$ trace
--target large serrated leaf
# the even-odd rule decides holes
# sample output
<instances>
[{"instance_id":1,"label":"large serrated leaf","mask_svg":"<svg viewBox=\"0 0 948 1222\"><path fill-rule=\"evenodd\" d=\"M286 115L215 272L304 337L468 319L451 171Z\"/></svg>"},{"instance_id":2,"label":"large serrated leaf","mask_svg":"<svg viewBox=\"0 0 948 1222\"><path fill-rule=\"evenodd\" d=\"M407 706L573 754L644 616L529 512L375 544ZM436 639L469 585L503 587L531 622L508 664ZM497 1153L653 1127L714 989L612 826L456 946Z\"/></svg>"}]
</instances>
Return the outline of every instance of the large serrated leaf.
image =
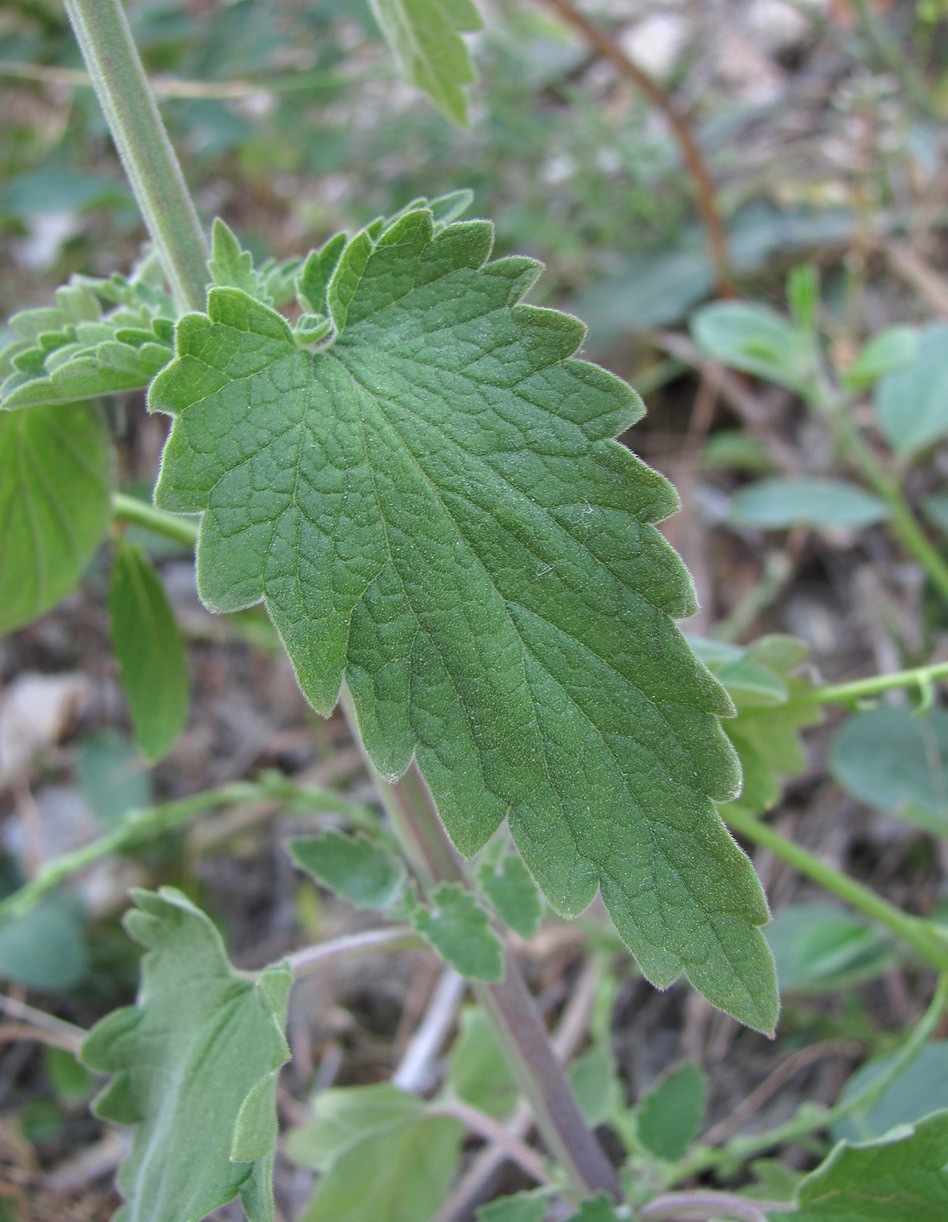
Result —
<instances>
[{"instance_id":1,"label":"large serrated leaf","mask_svg":"<svg viewBox=\"0 0 948 1222\"><path fill-rule=\"evenodd\" d=\"M482 21L472 0L369 0L378 24L406 79L426 92L433 103L441 112L458 124L467 123L467 99L464 87L473 82L475 74L462 34L480 29Z\"/></svg>"},{"instance_id":2,"label":"large serrated leaf","mask_svg":"<svg viewBox=\"0 0 948 1222\"><path fill-rule=\"evenodd\" d=\"M539 269L527 258L489 259L493 231L485 221L434 227L430 212L418 209L350 240L328 282L325 308L337 331L322 349L298 347L284 318L236 289L211 289L207 315L189 314L177 325L176 358L151 387L150 407L175 415L155 498L166 509L204 513L198 549L198 588L209 607L232 611L263 600L291 655L303 690L319 711L330 711L346 674L365 743L379 772L396 778L416 755L455 845L472 855L506 818L527 865L554 907L568 916L584 910L600 887L620 933L653 983L666 987L683 971L710 1000L754 1027L771 1030L777 1011L772 962L758 927L768 916L752 867L723 827L711 800L734 796L739 769L717 719L731 702L688 648L672 619L694 610L694 592L684 567L653 525L677 506L670 485L611 439L642 415L638 396L612 375L573 356L584 335L581 323L562 314L517 304Z\"/></svg>"},{"instance_id":3,"label":"large serrated leaf","mask_svg":"<svg viewBox=\"0 0 948 1222\"><path fill-rule=\"evenodd\" d=\"M111 448L101 411L94 405L72 404L9 414L0 413L0 537L3 546L0 561L0 633L28 623L55 605L76 586L106 530L110 515Z\"/></svg>"},{"instance_id":4,"label":"large serrated leaf","mask_svg":"<svg viewBox=\"0 0 948 1222\"><path fill-rule=\"evenodd\" d=\"M824 1163L801 1181L797 1191L796 1208L790 1212L768 1212L767 1217L772 1222L943 1222L948 1213L948 1111L940 1111L912 1126L902 1125L878 1140L859 1144L839 1143Z\"/></svg>"},{"instance_id":5,"label":"large serrated leaf","mask_svg":"<svg viewBox=\"0 0 948 1222\"><path fill-rule=\"evenodd\" d=\"M290 1055L283 1032L292 974L286 966L271 967L256 975L236 971L229 963L220 936L208 917L172 887L156 893L134 892L138 909L125 917L129 933L149 949L143 960L142 983L137 1005L115 1011L95 1026L83 1045L82 1060L90 1068L116 1076L96 1102L96 1112L104 1118L137 1126L131 1151L116 1179L126 1203L115 1217L124 1222L200 1222L206 1214L239 1195L251 1222L271 1222L273 1211L271 1176L277 1129L275 1098L277 1072Z\"/></svg>"}]
</instances>

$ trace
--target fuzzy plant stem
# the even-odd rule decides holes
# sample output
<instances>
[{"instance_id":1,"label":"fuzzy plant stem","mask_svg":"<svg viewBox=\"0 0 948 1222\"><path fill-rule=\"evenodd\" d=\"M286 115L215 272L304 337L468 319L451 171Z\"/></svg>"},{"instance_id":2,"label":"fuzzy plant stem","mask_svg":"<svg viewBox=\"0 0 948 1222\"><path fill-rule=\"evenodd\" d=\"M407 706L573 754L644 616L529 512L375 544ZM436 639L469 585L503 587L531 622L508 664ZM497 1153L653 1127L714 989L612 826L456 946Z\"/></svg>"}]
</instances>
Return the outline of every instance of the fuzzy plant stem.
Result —
<instances>
[{"instance_id":1,"label":"fuzzy plant stem","mask_svg":"<svg viewBox=\"0 0 948 1222\"><path fill-rule=\"evenodd\" d=\"M550 1152L568 1176L572 1192L578 1199L603 1191L617 1200L621 1194L617 1176L582 1114L516 962L506 947L504 980L496 985L471 980L471 989L490 1020L506 1058L532 1108L536 1123ZM432 798L416 764L394 785L378 776L367 758L381 798L399 842L426 890L445 882L470 887L463 866L444 830ZM356 725L355 710L345 688L342 700L350 725Z\"/></svg>"},{"instance_id":2,"label":"fuzzy plant stem","mask_svg":"<svg viewBox=\"0 0 948 1222\"><path fill-rule=\"evenodd\" d=\"M185 310L202 310L205 302L207 248L205 238L178 161L161 120L120 0L64 0L64 5L102 109L138 205L179 307Z\"/></svg>"}]
</instances>

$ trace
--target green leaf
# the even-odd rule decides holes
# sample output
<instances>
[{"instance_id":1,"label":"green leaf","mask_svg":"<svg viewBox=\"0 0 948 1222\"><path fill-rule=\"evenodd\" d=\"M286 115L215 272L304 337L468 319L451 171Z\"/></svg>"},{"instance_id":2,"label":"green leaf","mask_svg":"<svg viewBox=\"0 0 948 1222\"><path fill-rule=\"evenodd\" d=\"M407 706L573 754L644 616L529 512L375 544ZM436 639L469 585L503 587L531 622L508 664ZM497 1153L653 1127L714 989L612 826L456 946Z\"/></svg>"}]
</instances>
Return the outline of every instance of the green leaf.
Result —
<instances>
[{"instance_id":1,"label":"green leaf","mask_svg":"<svg viewBox=\"0 0 948 1222\"><path fill-rule=\"evenodd\" d=\"M460 1031L451 1049L447 1075L447 1085L455 1095L487 1114L499 1118L509 1115L518 1100L518 1091L487 1016L477 1007L471 1006L461 1012Z\"/></svg>"},{"instance_id":2,"label":"green leaf","mask_svg":"<svg viewBox=\"0 0 948 1222\"><path fill-rule=\"evenodd\" d=\"M706 1076L698 1066L689 1062L678 1067L662 1080L645 1098L636 1110L637 1130L640 1141L656 1157L673 1163L683 1157L693 1140L697 1137L703 1118L708 1084Z\"/></svg>"},{"instance_id":3,"label":"green leaf","mask_svg":"<svg viewBox=\"0 0 948 1222\"><path fill-rule=\"evenodd\" d=\"M601 1043L594 1043L572 1062L569 1068L569 1079L581 1111L588 1124L593 1127L614 1120L624 1106L623 1090L619 1081L615 1058L609 1048Z\"/></svg>"},{"instance_id":4,"label":"green leaf","mask_svg":"<svg viewBox=\"0 0 948 1222\"><path fill-rule=\"evenodd\" d=\"M475 80L475 72L462 34L481 29L482 21L472 0L370 0L371 7L384 37L394 55L405 78L428 94L431 101L446 117L461 125L467 124L467 98L464 87Z\"/></svg>"},{"instance_id":5,"label":"green leaf","mask_svg":"<svg viewBox=\"0 0 948 1222\"><path fill-rule=\"evenodd\" d=\"M9 320L15 339L0 354L0 370L10 370L0 385L0 408L9 409L68 404L109 394L143 389L171 359L172 322L177 310L167 294L156 258L146 259L129 279L116 275L105 281L76 275L56 294L57 305L19 312ZM116 306L103 314L103 304Z\"/></svg>"},{"instance_id":6,"label":"green leaf","mask_svg":"<svg viewBox=\"0 0 948 1222\"><path fill-rule=\"evenodd\" d=\"M513 854L508 853L496 864L485 863L478 871L478 884L504 924L525 939L533 937L539 928L543 912L542 902L535 883L520 858Z\"/></svg>"},{"instance_id":7,"label":"green leaf","mask_svg":"<svg viewBox=\"0 0 948 1222\"><path fill-rule=\"evenodd\" d=\"M900 1126L879 1140L855 1145L840 1142L822 1165L803 1179L797 1189L796 1210L767 1214L769 1222L907 1222L943 1222L948 1212L948 1111L942 1111L912 1126Z\"/></svg>"},{"instance_id":8,"label":"green leaf","mask_svg":"<svg viewBox=\"0 0 948 1222\"><path fill-rule=\"evenodd\" d=\"M882 377L910 365L916 359L920 338L920 328L909 326L893 326L881 332L866 343L850 366L842 372L842 379L847 388L855 393L872 385Z\"/></svg>"},{"instance_id":9,"label":"green leaf","mask_svg":"<svg viewBox=\"0 0 948 1222\"><path fill-rule=\"evenodd\" d=\"M897 454L912 454L923 449L948 433L948 362L944 359L948 343L948 323L932 323L922 329L914 360L907 366L883 377L876 386L874 404L881 431L891 447Z\"/></svg>"},{"instance_id":10,"label":"green leaf","mask_svg":"<svg viewBox=\"0 0 948 1222\"><path fill-rule=\"evenodd\" d=\"M75 896L65 893L49 897L19 919L6 921L0 924L0 978L34 989L45 991L69 990L85 977L88 967L87 943L84 933L84 908Z\"/></svg>"},{"instance_id":11,"label":"green leaf","mask_svg":"<svg viewBox=\"0 0 948 1222\"><path fill-rule=\"evenodd\" d=\"M292 975L285 966L270 967L258 974L237 972L228 961L221 938L209 918L173 887L156 892L134 891L137 907L124 918L128 933L148 949L142 963L142 982L137 1005L114 1011L93 1028L82 1047L82 1060L89 1068L115 1076L97 1100L95 1112L106 1119L137 1126L131 1151L118 1173L117 1186L127 1202L116 1216L117 1222L199 1222L205 1215L240 1194L250 1222L270 1222L273 1216L271 1173L277 1130L275 1099L277 1072L290 1055L283 1032Z\"/></svg>"},{"instance_id":12,"label":"green leaf","mask_svg":"<svg viewBox=\"0 0 948 1222\"><path fill-rule=\"evenodd\" d=\"M776 993L769 955L759 929L767 909L750 865L723 828L710 800L733 794L738 770L717 719L731 704L688 648L671 618L694 610L693 586L679 560L652 526L677 504L667 482L610 439L642 414L635 394L604 370L572 358L584 331L571 317L516 304L538 273L530 259L488 261L492 232L487 222L449 224L436 233L430 213L418 209L349 241L325 290L336 339L321 353L298 349L285 320L235 289L211 289L207 315L188 314L177 326L177 357L151 387L150 407L175 414L156 496L166 509L204 513L197 555L200 595L215 610L235 610L263 599L289 651L305 694L322 713L332 709L345 671L368 752L382 775L398 777L415 754L453 842L468 856L485 844L506 816L524 860L555 909L568 916L584 910L599 886L618 929L651 980L664 988L683 971L716 1005L767 1031L776 1019Z\"/></svg>"},{"instance_id":13,"label":"green leaf","mask_svg":"<svg viewBox=\"0 0 948 1222\"><path fill-rule=\"evenodd\" d=\"M104 535L110 516L111 449L101 410L94 405L68 405L0 415L0 536L4 543L0 560L0 633L30 622L54 606L76 586Z\"/></svg>"},{"instance_id":14,"label":"green leaf","mask_svg":"<svg viewBox=\"0 0 948 1222\"><path fill-rule=\"evenodd\" d=\"M456 1172L464 1129L451 1118L427 1114L425 1102L387 1083L374 1086L336 1089L315 1096L313 1118L289 1133L287 1152L293 1160L323 1172L315 1193L300 1218L306 1222L427 1222L445 1201Z\"/></svg>"},{"instance_id":15,"label":"green leaf","mask_svg":"<svg viewBox=\"0 0 948 1222\"><path fill-rule=\"evenodd\" d=\"M583 1203L577 1212L569 1216L567 1222L620 1222L620 1217L608 1199L603 1194Z\"/></svg>"},{"instance_id":16,"label":"green leaf","mask_svg":"<svg viewBox=\"0 0 948 1222\"><path fill-rule=\"evenodd\" d=\"M948 711L936 708L921 716L901 707L881 707L850 716L837 734L830 751L829 768L833 778L849 792L875 810L900 817L928 831L943 835L948 831Z\"/></svg>"},{"instance_id":17,"label":"green leaf","mask_svg":"<svg viewBox=\"0 0 948 1222\"><path fill-rule=\"evenodd\" d=\"M814 375L813 351L811 338L783 316L768 308L754 303L736 302L721 302L702 307L693 315L691 328L696 344L721 363L805 395Z\"/></svg>"},{"instance_id":18,"label":"green leaf","mask_svg":"<svg viewBox=\"0 0 948 1222\"><path fill-rule=\"evenodd\" d=\"M504 975L502 942L490 926L490 917L472 894L456 884L442 884L431 894L432 908L418 908L412 915L413 924L440 956L448 962L463 976L494 982L502 980Z\"/></svg>"},{"instance_id":19,"label":"green leaf","mask_svg":"<svg viewBox=\"0 0 948 1222\"><path fill-rule=\"evenodd\" d=\"M97 820L113 827L122 822L124 816L130 811L146 809L152 805L152 794L149 774L139 754L123 734L113 729L106 729L87 738L80 744L77 761L77 780L84 801Z\"/></svg>"},{"instance_id":20,"label":"green leaf","mask_svg":"<svg viewBox=\"0 0 948 1222\"><path fill-rule=\"evenodd\" d=\"M826 902L805 902L791 905L777 913L765 932L774 955L781 992L822 992L851 987L862 981L874 978L891 968L897 960L891 945L865 922Z\"/></svg>"},{"instance_id":21,"label":"green leaf","mask_svg":"<svg viewBox=\"0 0 948 1222\"><path fill-rule=\"evenodd\" d=\"M288 842L287 848L297 865L326 887L358 907L385 910L397 903L403 894L406 880L405 866L387 848L362 834L346 835L332 830L310 837L296 838Z\"/></svg>"},{"instance_id":22,"label":"green leaf","mask_svg":"<svg viewBox=\"0 0 948 1222\"><path fill-rule=\"evenodd\" d=\"M821 529L861 529L888 519L889 511L884 501L861 488L841 480L816 478L787 479L771 478L749 485L736 494L729 509L728 520L735 524L764 529L782 529L804 524Z\"/></svg>"},{"instance_id":23,"label":"green leaf","mask_svg":"<svg viewBox=\"0 0 948 1222\"><path fill-rule=\"evenodd\" d=\"M914 1123L943 1108L948 1095L948 1041L935 1041L923 1047L903 1071L890 1083L881 1096L873 1101L868 1111L859 1111L843 1119L833 1129L834 1138L857 1141L881 1137L897 1126ZM847 1102L878 1079L888 1070L894 1057L888 1056L875 1059L862 1066L847 1080L839 1099L840 1105Z\"/></svg>"},{"instance_id":24,"label":"green leaf","mask_svg":"<svg viewBox=\"0 0 948 1222\"><path fill-rule=\"evenodd\" d=\"M548 1201L546 1196L533 1192L521 1192L511 1196L500 1198L476 1210L477 1222L544 1222L547 1213Z\"/></svg>"},{"instance_id":25,"label":"green leaf","mask_svg":"<svg viewBox=\"0 0 948 1222\"><path fill-rule=\"evenodd\" d=\"M216 218L212 227L212 249L208 267L213 285L236 287L257 298L261 297L262 287L259 278L254 271L252 253L244 250L231 230L220 218Z\"/></svg>"},{"instance_id":26,"label":"green leaf","mask_svg":"<svg viewBox=\"0 0 948 1222\"><path fill-rule=\"evenodd\" d=\"M154 761L166 755L184 727L188 715L189 685L187 652L174 611L169 602L160 578L144 550L121 541L117 542L108 601L112 640L130 710L137 746L145 758Z\"/></svg>"}]
</instances>

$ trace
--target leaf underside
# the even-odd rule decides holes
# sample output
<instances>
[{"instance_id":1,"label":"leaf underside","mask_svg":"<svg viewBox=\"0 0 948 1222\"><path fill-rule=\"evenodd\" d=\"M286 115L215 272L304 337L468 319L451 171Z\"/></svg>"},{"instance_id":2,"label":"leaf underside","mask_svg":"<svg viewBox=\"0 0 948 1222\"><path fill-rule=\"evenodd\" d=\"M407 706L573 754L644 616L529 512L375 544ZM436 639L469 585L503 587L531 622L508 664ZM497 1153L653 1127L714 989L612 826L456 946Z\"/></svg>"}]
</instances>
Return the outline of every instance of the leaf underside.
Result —
<instances>
[{"instance_id":1,"label":"leaf underside","mask_svg":"<svg viewBox=\"0 0 948 1222\"><path fill-rule=\"evenodd\" d=\"M486 221L434 225L430 210L416 209L307 259L306 301L321 290L334 333L324 346L300 346L282 316L237 288L211 288L207 314L188 314L177 324L175 361L152 383L148 406L175 415L155 496L169 510L203 513L197 560L200 593L210 608L230 612L263 600L289 652L304 692L319 712L330 712L346 677L367 749L380 773L395 779L416 756L454 844L470 856L506 818L524 860L553 906L567 916L583 911L600 888L619 931L652 981L663 988L684 972L712 1002L759 1029L771 1030L777 1013L772 963L760 931L767 909L750 864L730 838L712 804L735 794L740 772L717 717L731 712L730 700L689 649L672 620L695 610L687 571L653 526L678 505L669 483L611 439L641 416L640 400L622 381L574 356L585 332L577 319L517 303L538 275L538 264L520 257L489 261L493 230Z\"/></svg>"},{"instance_id":2,"label":"leaf underside","mask_svg":"<svg viewBox=\"0 0 948 1222\"><path fill-rule=\"evenodd\" d=\"M273 1222L272 1165L277 1133L275 1075L290 1054L283 1033L292 975L286 966L269 967L255 976L232 969L218 933L207 916L171 887L157 893L135 892L137 907L125 917L129 933L149 949L143 961L142 985L137 1005L116 1010L95 1026L83 1045L82 1060L89 1068L115 1075L94 1105L98 1116L137 1127L132 1148L116 1179L126 1202L115 1217L123 1222L195 1222L239 1194L250 1222Z\"/></svg>"}]
</instances>

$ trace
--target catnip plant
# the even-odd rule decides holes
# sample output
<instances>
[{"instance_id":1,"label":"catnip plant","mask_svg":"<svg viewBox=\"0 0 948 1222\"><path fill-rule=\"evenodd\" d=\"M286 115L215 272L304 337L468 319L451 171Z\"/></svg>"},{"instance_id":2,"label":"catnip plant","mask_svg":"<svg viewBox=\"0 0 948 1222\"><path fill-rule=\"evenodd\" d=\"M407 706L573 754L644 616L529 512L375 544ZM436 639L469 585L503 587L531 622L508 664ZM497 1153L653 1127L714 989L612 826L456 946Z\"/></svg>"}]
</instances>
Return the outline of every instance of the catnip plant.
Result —
<instances>
[{"instance_id":1,"label":"catnip plant","mask_svg":"<svg viewBox=\"0 0 948 1222\"><path fill-rule=\"evenodd\" d=\"M482 1209L489 1222L772 1216L743 1196L680 1187L725 1157L696 1144L706 1083L693 1066L665 1080L635 1113L620 1098L605 1025L594 1038L584 1072L600 1074L593 1095L565 1072L505 939L505 927L529 938L544 910L575 918L600 894L616 933L646 978L661 989L683 976L713 1005L768 1036L778 1023L778 993L763 891L729 828L768 848L893 933L942 976L928 1013L881 1076L829 1114L800 1112L786 1136L808 1136L868 1107L925 1046L945 1010L948 949L940 928L905 914L779 835L758 817L779 795L779 776L799 767L799 730L818 719L820 705L939 678L938 667L847 689L815 689L798 675L804 652L788 638L767 638L746 649L686 641L676 623L696 610L692 579L656 526L678 507L672 485L614 440L642 416L642 401L622 380L580 357L585 328L573 317L523 302L541 269L533 259L494 256L491 222L468 218L468 192L422 200L288 260L257 263L220 219L205 237L117 0L65 0L71 23L152 241L132 274L73 278L51 306L14 315L1 369L0 465L8 556L0 583L4 631L32 621L72 590L112 523L143 525L193 547L201 601L220 614L263 604L313 709L327 716L340 700L376 783L386 822L338 795L295 789L273 775L148 809L86 848L57 860L2 904L3 919L14 921L87 862L181 826L202 810L260 795L336 811L345 825L289 843L299 869L355 905L382 913L389 923L339 953L427 944L469 985L479 1007L452 1054L444 1092L429 1101L394 1084L327 1091L290 1142L295 1158L322 1173L306 1219L433 1218L458 1179L464 1133L495 1139L499 1120L463 1074L463 1056L474 1056L529 1106L502 1134L538 1187ZM138 1002L104 1018L82 1044L83 1063L109 1078L95 1105L98 1116L135 1129L117 1180L124 1218L192 1222L238 1196L251 1222L272 1220L277 1076L290 1055L284 1031L292 983L336 951L315 945L253 974L234 969L213 922L179 890L137 891L125 927L146 950ZM148 555L119 536L115 542L108 611L139 749L153 760L168 751L187 717L186 651ZM454 120L464 119L471 65L461 34L480 25L468 0L436 6L375 2L379 23L408 77ZM948 1114L940 1111L872 1154L845 1144L772 1211L791 1218L844 1218L819 1202L862 1185L878 1193L929 1160L941 1193ZM148 410L171 418L151 506L111 490L110 440L98 399L119 392L146 392ZM620 1133L629 1157L617 1172L593 1130L607 1121ZM744 1160L782 1139L770 1132L727 1154ZM549 1159L522 1140L532 1117Z\"/></svg>"}]
</instances>

